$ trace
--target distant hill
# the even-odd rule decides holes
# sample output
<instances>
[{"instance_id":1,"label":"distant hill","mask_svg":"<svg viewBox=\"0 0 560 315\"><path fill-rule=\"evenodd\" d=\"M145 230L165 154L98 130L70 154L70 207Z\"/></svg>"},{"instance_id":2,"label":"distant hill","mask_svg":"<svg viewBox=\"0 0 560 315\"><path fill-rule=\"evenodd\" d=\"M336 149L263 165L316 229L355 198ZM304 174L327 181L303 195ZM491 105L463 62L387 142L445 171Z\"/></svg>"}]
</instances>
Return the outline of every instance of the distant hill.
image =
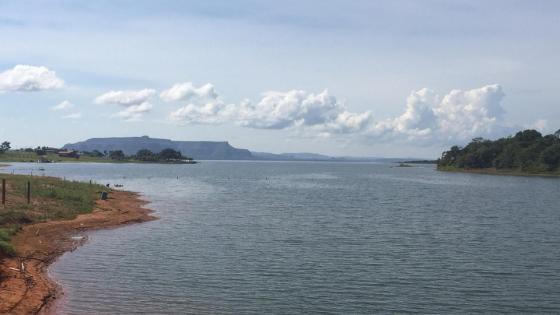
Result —
<instances>
[{"instance_id":1,"label":"distant hill","mask_svg":"<svg viewBox=\"0 0 560 315\"><path fill-rule=\"evenodd\" d=\"M221 142L203 141L176 141L167 139L153 138L146 136L140 137L123 137L93 138L83 141L64 145L62 149L68 149L80 151L90 151L98 150L99 152L121 150L127 155L131 155L135 154L142 149L147 149L153 152L159 152L164 149L169 148L180 151L185 156L191 157L196 160L256 160L279 161L337 161L360 162L394 162L404 160L395 158L389 159L385 158L367 157L354 157L350 156L336 157L313 153L282 153L278 154L261 152L252 152L246 149L235 148L225 141Z\"/></svg>"},{"instance_id":2,"label":"distant hill","mask_svg":"<svg viewBox=\"0 0 560 315\"><path fill-rule=\"evenodd\" d=\"M196 160L250 160L255 159L249 150L234 148L227 142L195 141L176 141L165 139L151 138L146 135L141 137L123 137L101 138L94 138L79 142L64 145L63 149L69 149L81 151L90 151L97 150L101 152L108 151L121 150L128 155L134 154L141 149L147 149L155 152L159 152L164 149L171 148L180 151L183 155L194 158Z\"/></svg>"}]
</instances>

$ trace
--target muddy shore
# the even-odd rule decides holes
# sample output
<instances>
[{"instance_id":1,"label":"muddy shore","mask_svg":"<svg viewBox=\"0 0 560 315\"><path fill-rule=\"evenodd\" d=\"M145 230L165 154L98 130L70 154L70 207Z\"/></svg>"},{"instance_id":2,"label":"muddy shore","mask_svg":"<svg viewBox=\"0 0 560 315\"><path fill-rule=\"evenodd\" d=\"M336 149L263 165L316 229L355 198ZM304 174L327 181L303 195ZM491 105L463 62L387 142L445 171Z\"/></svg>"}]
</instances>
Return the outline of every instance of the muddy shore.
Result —
<instances>
[{"instance_id":1,"label":"muddy shore","mask_svg":"<svg viewBox=\"0 0 560 315\"><path fill-rule=\"evenodd\" d=\"M113 228L124 225L144 222L157 219L150 214L151 210L143 207L147 203L139 198L138 194L124 191L112 191L108 200L98 200L95 208L92 213L80 215L73 220L44 222L26 226L12 238L12 243L16 250L16 257L4 258L0 264L0 314L48 314L52 307L55 300L62 296L62 290L47 274L47 267L65 252L74 250L84 243L86 238L77 236L83 236L85 231L98 229Z\"/></svg>"}]
</instances>

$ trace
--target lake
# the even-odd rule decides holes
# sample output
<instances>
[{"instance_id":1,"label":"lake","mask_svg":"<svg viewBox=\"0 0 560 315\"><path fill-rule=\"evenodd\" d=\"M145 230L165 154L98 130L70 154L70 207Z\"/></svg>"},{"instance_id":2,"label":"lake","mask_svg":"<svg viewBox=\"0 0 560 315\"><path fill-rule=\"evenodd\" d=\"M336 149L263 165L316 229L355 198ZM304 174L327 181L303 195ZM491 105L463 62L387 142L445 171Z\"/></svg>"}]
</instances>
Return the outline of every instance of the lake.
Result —
<instances>
[{"instance_id":1,"label":"lake","mask_svg":"<svg viewBox=\"0 0 560 315\"><path fill-rule=\"evenodd\" d=\"M431 164L402 169L381 163L203 161L196 165L85 164L15 164L6 171L49 175L102 183L123 184L125 189L140 192L161 220L89 233L89 242L76 251L64 254L50 269L50 273L63 286L65 294L61 312L67 314L300 314L304 313L339 314L404 313L408 312L437 313L505 312L560 313L560 178L519 177L437 172Z\"/></svg>"}]
</instances>

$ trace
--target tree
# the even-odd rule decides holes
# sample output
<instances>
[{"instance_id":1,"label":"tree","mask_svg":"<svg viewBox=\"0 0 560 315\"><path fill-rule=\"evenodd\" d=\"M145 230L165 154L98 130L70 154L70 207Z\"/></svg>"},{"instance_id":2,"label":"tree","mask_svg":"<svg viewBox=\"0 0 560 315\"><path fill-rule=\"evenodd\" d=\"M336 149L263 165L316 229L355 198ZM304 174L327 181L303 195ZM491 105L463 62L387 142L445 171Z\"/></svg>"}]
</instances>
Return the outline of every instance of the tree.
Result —
<instances>
[{"instance_id":1,"label":"tree","mask_svg":"<svg viewBox=\"0 0 560 315\"><path fill-rule=\"evenodd\" d=\"M163 150L158 154L159 158L159 159L168 161L173 160L183 160L184 158L181 153L182 152L169 148Z\"/></svg>"},{"instance_id":2,"label":"tree","mask_svg":"<svg viewBox=\"0 0 560 315\"><path fill-rule=\"evenodd\" d=\"M457 146L452 146L450 150L448 151L443 152L442 156L440 160L440 164L446 166L454 164L458 157L460 153L461 149Z\"/></svg>"},{"instance_id":3,"label":"tree","mask_svg":"<svg viewBox=\"0 0 560 315\"><path fill-rule=\"evenodd\" d=\"M0 153L3 153L11 149L10 142L6 141L5 141L0 144Z\"/></svg>"},{"instance_id":4,"label":"tree","mask_svg":"<svg viewBox=\"0 0 560 315\"><path fill-rule=\"evenodd\" d=\"M542 137L542 134L535 130L530 129L522 131L521 131L516 134L514 138L515 139L523 146L525 147L529 145L532 142Z\"/></svg>"},{"instance_id":5,"label":"tree","mask_svg":"<svg viewBox=\"0 0 560 315\"><path fill-rule=\"evenodd\" d=\"M125 155L122 150L117 150L115 151L111 151L109 154L110 159L117 160L123 160L125 159Z\"/></svg>"},{"instance_id":6,"label":"tree","mask_svg":"<svg viewBox=\"0 0 560 315\"><path fill-rule=\"evenodd\" d=\"M103 157L104 155L103 153L98 150L94 150L91 152L91 156L96 157Z\"/></svg>"},{"instance_id":7,"label":"tree","mask_svg":"<svg viewBox=\"0 0 560 315\"><path fill-rule=\"evenodd\" d=\"M510 169L514 168L515 164L515 157L516 159L515 150L510 146L506 146L497 156L494 160L494 166L498 169Z\"/></svg>"},{"instance_id":8,"label":"tree","mask_svg":"<svg viewBox=\"0 0 560 315\"><path fill-rule=\"evenodd\" d=\"M540 158L543 164L547 166L548 170L552 170L557 169L560 165L560 144L555 144L545 149L541 154Z\"/></svg>"},{"instance_id":9,"label":"tree","mask_svg":"<svg viewBox=\"0 0 560 315\"><path fill-rule=\"evenodd\" d=\"M147 149L140 149L136 154L136 159L142 161L156 161L158 156L151 151Z\"/></svg>"},{"instance_id":10,"label":"tree","mask_svg":"<svg viewBox=\"0 0 560 315\"><path fill-rule=\"evenodd\" d=\"M39 156L43 156L47 155L47 153L45 149L40 147L39 145L35 150L35 153Z\"/></svg>"},{"instance_id":11,"label":"tree","mask_svg":"<svg viewBox=\"0 0 560 315\"><path fill-rule=\"evenodd\" d=\"M468 145L463 148L454 146L449 150L444 152L442 156L438 161L438 167L472 168L477 169L489 168L494 167L501 170L513 170L534 173L548 172L560 170L560 130L553 134L543 136L539 131L529 129L518 132L512 137L503 138L493 141L487 140L480 138L474 138Z\"/></svg>"}]
</instances>

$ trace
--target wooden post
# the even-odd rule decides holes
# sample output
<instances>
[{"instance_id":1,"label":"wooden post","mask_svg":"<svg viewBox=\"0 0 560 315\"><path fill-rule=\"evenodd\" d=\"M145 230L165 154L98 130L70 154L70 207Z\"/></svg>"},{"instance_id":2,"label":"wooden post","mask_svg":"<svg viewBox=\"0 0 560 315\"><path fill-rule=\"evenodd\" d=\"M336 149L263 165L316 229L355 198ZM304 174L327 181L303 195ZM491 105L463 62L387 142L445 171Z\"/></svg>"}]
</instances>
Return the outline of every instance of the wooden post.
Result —
<instances>
[{"instance_id":1,"label":"wooden post","mask_svg":"<svg viewBox=\"0 0 560 315\"><path fill-rule=\"evenodd\" d=\"M31 184L29 180L27 183L27 203L30 204L31 196Z\"/></svg>"},{"instance_id":2,"label":"wooden post","mask_svg":"<svg viewBox=\"0 0 560 315\"><path fill-rule=\"evenodd\" d=\"M2 179L2 205L5 205L6 197L6 179Z\"/></svg>"}]
</instances>

